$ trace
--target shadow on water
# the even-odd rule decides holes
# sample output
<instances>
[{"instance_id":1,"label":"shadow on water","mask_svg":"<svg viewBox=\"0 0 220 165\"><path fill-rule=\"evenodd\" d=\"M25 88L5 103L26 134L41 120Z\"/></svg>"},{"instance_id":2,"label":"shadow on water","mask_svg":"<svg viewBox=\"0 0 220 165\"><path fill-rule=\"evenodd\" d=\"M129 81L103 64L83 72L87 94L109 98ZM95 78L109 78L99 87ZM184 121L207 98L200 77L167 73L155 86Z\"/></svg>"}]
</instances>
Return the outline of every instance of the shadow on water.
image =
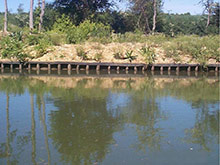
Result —
<instances>
[{"instance_id":1,"label":"shadow on water","mask_svg":"<svg viewBox=\"0 0 220 165\"><path fill-rule=\"evenodd\" d=\"M2 74L0 77L0 96L6 98L6 111L5 136L0 137L0 162L6 162L6 164L16 164L22 162L23 157L24 158L29 156L23 152L25 148L31 148L31 157L26 159L34 164L44 163L51 164L60 162L74 164L89 164L105 162L111 153L115 152L114 146L120 145L118 137L116 134L128 130L128 125L134 126L133 132L131 136L136 140L129 142L131 151L149 153L155 151L160 152L163 148L170 130L165 128L163 123L173 120L168 111L163 110L161 101L163 98L181 100L191 108L191 112L187 115L195 115L191 125L184 127L184 137L178 137L180 142L182 139L185 144L200 145L203 151L215 152L212 145L218 143L219 119L219 80L215 77L206 77L202 76L196 77L154 76L114 76L110 77L89 75L85 76L57 76L33 75L23 76L15 74ZM9 107L16 108L15 103L9 101L10 97L16 98L22 96L31 101L25 106L30 107L31 111L29 116L30 120L25 121L31 126L29 132L21 131L23 128L16 128L16 123L12 120L10 124ZM41 156L39 144L43 144L45 149L43 157ZM11 124L16 129L11 131ZM36 112L36 107L38 110L38 115ZM6 140L2 138L6 136ZM60 155L57 157L52 155Z\"/></svg>"}]
</instances>

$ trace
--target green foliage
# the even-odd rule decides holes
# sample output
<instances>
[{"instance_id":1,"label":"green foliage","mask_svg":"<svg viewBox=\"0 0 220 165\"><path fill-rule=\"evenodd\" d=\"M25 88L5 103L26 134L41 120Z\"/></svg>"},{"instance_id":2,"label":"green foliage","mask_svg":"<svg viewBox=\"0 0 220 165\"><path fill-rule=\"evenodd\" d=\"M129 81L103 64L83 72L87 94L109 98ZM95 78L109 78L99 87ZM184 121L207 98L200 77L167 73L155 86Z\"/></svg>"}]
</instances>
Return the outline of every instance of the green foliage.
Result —
<instances>
[{"instance_id":1,"label":"green foliage","mask_svg":"<svg viewBox=\"0 0 220 165\"><path fill-rule=\"evenodd\" d=\"M44 33L42 34L26 34L24 42L28 44L26 45L33 46L34 46L34 51L35 49L37 56L36 54L37 59L39 57L41 57L48 52L48 48L52 45L58 44L59 42L58 38L57 41L54 41L55 39L51 37L51 35Z\"/></svg>"},{"instance_id":2,"label":"green foliage","mask_svg":"<svg viewBox=\"0 0 220 165\"><path fill-rule=\"evenodd\" d=\"M39 39L39 43L37 45L36 44L34 48L36 51L37 55L36 56L37 58L41 57L45 54L48 53L48 49L50 45L51 47L51 42L48 37L43 37Z\"/></svg>"},{"instance_id":3,"label":"green foliage","mask_svg":"<svg viewBox=\"0 0 220 165\"><path fill-rule=\"evenodd\" d=\"M20 61L22 62L25 61L28 56L24 51L24 50L26 46L23 41L23 36L22 32L16 32L18 33L13 33L8 36L4 37L0 40L0 48L1 56L4 58L9 58L7 59L15 58Z\"/></svg>"},{"instance_id":4,"label":"green foliage","mask_svg":"<svg viewBox=\"0 0 220 165\"><path fill-rule=\"evenodd\" d=\"M30 46L39 44L41 36L42 35L34 34L30 35L28 34L25 38L25 42Z\"/></svg>"},{"instance_id":5,"label":"green foliage","mask_svg":"<svg viewBox=\"0 0 220 165\"><path fill-rule=\"evenodd\" d=\"M58 33L51 31L47 33L47 34L52 45L59 46L66 43L66 34Z\"/></svg>"},{"instance_id":6,"label":"green foliage","mask_svg":"<svg viewBox=\"0 0 220 165\"><path fill-rule=\"evenodd\" d=\"M57 32L58 33L69 33L67 32L73 28L75 28L75 24L74 26L72 22L69 17L70 16L68 16L64 14L62 14L60 18L57 19L53 26L53 31Z\"/></svg>"},{"instance_id":7,"label":"green foliage","mask_svg":"<svg viewBox=\"0 0 220 165\"><path fill-rule=\"evenodd\" d=\"M87 52L84 52L86 51L82 48L84 47L79 46L81 47L77 47L76 50L77 56L78 56L83 60L88 60Z\"/></svg>"},{"instance_id":8,"label":"green foliage","mask_svg":"<svg viewBox=\"0 0 220 165\"><path fill-rule=\"evenodd\" d=\"M95 54L94 60L99 61L103 58L103 53L101 52L99 52Z\"/></svg>"},{"instance_id":9,"label":"green foliage","mask_svg":"<svg viewBox=\"0 0 220 165\"><path fill-rule=\"evenodd\" d=\"M151 64L155 62L156 58L155 50L151 47L149 46L145 47L142 47L139 52L140 52L140 54L144 57L147 64Z\"/></svg>"},{"instance_id":10,"label":"green foliage","mask_svg":"<svg viewBox=\"0 0 220 165\"><path fill-rule=\"evenodd\" d=\"M88 20L86 20L78 26L73 27L67 31L69 32L65 33L67 34L67 41L70 43L79 43L89 39L91 37L96 37L100 38L110 36L111 32L111 30L110 26L105 25L101 23L93 23Z\"/></svg>"},{"instance_id":11,"label":"green foliage","mask_svg":"<svg viewBox=\"0 0 220 165\"><path fill-rule=\"evenodd\" d=\"M127 59L131 62L136 59L136 56L131 55L133 54L133 50L129 51L126 51L125 55L125 59Z\"/></svg>"},{"instance_id":12,"label":"green foliage","mask_svg":"<svg viewBox=\"0 0 220 165\"><path fill-rule=\"evenodd\" d=\"M194 36L179 36L173 39L168 42L164 43L163 46L165 50L167 56L169 57L185 55L190 55L192 58L197 60L200 64L204 64L211 58L215 59L218 61L220 61L219 48L219 36L206 36L202 37Z\"/></svg>"}]
</instances>

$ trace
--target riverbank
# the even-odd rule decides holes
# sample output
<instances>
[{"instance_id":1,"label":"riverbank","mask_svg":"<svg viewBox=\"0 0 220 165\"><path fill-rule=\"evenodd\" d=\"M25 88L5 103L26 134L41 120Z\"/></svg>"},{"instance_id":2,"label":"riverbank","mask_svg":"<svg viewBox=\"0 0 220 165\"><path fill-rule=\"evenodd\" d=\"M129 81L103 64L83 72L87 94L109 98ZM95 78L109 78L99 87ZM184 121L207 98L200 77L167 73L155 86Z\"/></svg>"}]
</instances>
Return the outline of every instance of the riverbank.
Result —
<instances>
[{"instance_id":1,"label":"riverbank","mask_svg":"<svg viewBox=\"0 0 220 165\"><path fill-rule=\"evenodd\" d=\"M123 36L113 35L108 38L91 38L84 42L72 44L68 44L63 40L63 36L59 34L43 34L29 35L17 34L4 37L0 40L0 61L28 61L51 62L61 61L78 62L87 62L91 63L95 62L110 63L134 63L157 64L198 64L202 65L215 64L220 64L220 57L219 36L207 36L201 37L192 35L190 36L186 36L168 37L162 34L152 35L140 35L131 33Z\"/></svg>"}]
</instances>

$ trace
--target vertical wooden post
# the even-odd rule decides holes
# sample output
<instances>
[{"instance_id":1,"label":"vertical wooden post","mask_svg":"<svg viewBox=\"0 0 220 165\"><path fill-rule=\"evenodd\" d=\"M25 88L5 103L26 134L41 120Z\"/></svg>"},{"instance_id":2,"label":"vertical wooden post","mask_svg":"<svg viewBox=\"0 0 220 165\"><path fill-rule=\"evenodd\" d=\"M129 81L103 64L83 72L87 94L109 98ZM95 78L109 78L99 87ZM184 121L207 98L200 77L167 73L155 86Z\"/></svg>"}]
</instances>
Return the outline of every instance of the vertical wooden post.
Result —
<instances>
[{"instance_id":1,"label":"vertical wooden post","mask_svg":"<svg viewBox=\"0 0 220 165\"><path fill-rule=\"evenodd\" d=\"M29 62L28 67L28 72L30 75L31 71L31 64Z\"/></svg>"},{"instance_id":2,"label":"vertical wooden post","mask_svg":"<svg viewBox=\"0 0 220 165\"><path fill-rule=\"evenodd\" d=\"M176 68L176 72L179 72L180 69L178 65Z\"/></svg>"},{"instance_id":3,"label":"vertical wooden post","mask_svg":"<svg viewBox=\"0 0 220 165\"><path fill-rule=\"evenodd\" d=\"M40 66L39 62L36 66L37 71L39 72L40 70Z\"/></svg>"},{"instance_id":4,"label":"vertical wooden post","mask_svg":"<svg viewBox=\"0 0 220 165\"><path fill-rule=\"evenodd\" d=\"M62 74L61 73L61 64L58 64L57 67L58 71L58 75Z\"/></svg>"},{"instance_id":5,"label":"vertical wooden post","mask_svg":"<svg viewBox=\"0 0 220 165\"><path fill-rule=\"evenodd\" d=\"M79 67L81 66L77 65L76 67L76 71L79 71Z\"/></svg>"},{"instance_id":6,"label":"vertical wooden post","mask_svg":"<svg viewBox=\"0 0 220 165\"><path fill-rule=\"evenodd\" d=\"M198 66L195 67L195 72L198 72Z\"/></svg>"},{"instance_id":7,"label":"vertical wooden post","mask_svg":"<svg viewBox=\"0 0 220 165\"><path fill-rule=\"evenodd\" d=\"M138 73L137 72L137 67L135 65L134 70L134 74Z\"/></svg>"},{"instance_id":8,"label":"vertical wooden post","mask_svg":"<svg viewBox=\"0 0 220 165\"><path fill-rule=\"evenodd\" d=\"M100 65L97 65L96 67L96 71L100 71Z\"/></svg>"},{"instance_id":9,"label":"vertical wooden post","mask_svg":"<svg viewBox=\"0 0 220 165\"><path fill-rule=\"evenodd\" d=\"M58 67L58 71L61 71L61 64L58 64L57 69Z\"/></svg>"},{"instance_id":10,"label":"vertical wooden post","mask_svg":"<svg viewBox=\"0 0 220 165\"><path fill-rule=\"evenodd\" d=\"M31 64L29 62L28 67L29 72L31 69Z\"/></svg>"},{"instance_id":11,"label":"vertical wooden post","mask_svg":"<svg viewBox=\"0 0 220 165\"><path fill-rule=\"evenodd\" d=\"M4 65L5 64L1 63L1 70L4 70Z\"/></svg>"},{"instance_id":12,"label":"vertical wooden post","mask_svg":"<svg viewBox=\"0 0 220 165\"><path fill-rule=\"evenodd\" d=\"M111 68L111 66L108 66L108 74L110 74Z\"/></svg>"},{"instance_id":13,"label":"vertical wooden post","mask_svg":"<svg viewBox=\"0 0 220 165\"><path fill-rule=\"evenodd\" d=\"M216 65L215 70L215 72L218 72L218 67Z\"/></svg>"},{"instance_id":14,"label":"vertical wooden post","mask_svg":"<svg viewBox=\"0 0 220 165\"><path fill-rule=\"evenodd\" d=\"M136 73L137 71L137 67L135 65L134 70Z\"/></svg>"},{"instance_id":15,"label":"vertical wooden post","mask_svg":"<svg viewBox=\"0 0 220 165\"><path fill-rule=\"evenodd\" d=\"M71 64L68 64L67 69L68 71L68 75L71 75L71 71L72 69Z\"/></svg>"},{"instance_id":16,"label":"vertical wooden post","mask_svg":"<svg viewBox=\"0 0 220 165\"><path fill-rule=\"evenodd\" d=\"M22 64L19 64L19 69L21 72L22 68Z\"/></svg>"},{"instance_id":17,"label":"vertical wooden post","mask_svg":"<svg viewBox=\"0 0 220 165\"><path fill-rule=\"evenodd\" d=\"M168 67L168 72L172 71L171 70L171 66Z\"/></svg>"},{"instance_id":18,"label":"vertical wooden post","mask_svg":"<svg viewBox=\"0 0 220 165\"><path fill-rule=\"evenodd\" d=\"M126 73L128 73L129 69L128 65L125 69Z\"/></svg>"},{"instance_id":19,"label":"vertical wooden post","mask_svg":"<svg viewBox=\"0 0 220 165\"><path fill-rule=\"evenodd\" d=\"M68 64L68 71L71 71L72 67L71 69L71 64Z\"/></svg>"},{"instance_id":20,"label":"vertical wooden post","mask_svg":"<svg viewBox=\"0 0 220 165\"><path fill-rule=\"evenodd\" d=\"M48 63L48 71L52 70L51 69L51 65L52 64Z\"/></svg>"},{"instance_id":21,"label":"vertical wooden post","mask_svg":"<svg viewBox=\"0 0 220 165\"><path fill-rule=\"evenodd\" d=\"M188 65L187 72L190 72L191 71L191 67L189 66Z\"/></svg>"},{"instance_id":22,"label":"vertical wooden post","mask_svg":"<svg viewBox=\"0 0 220 165\"><path fill-rule=\"evenodd\" d=\"M13 72L13 64L10 64L10 71Z\"/></svg>"},{"instance_id":23,"label":"vertical wooden post","mask_svg":"<svg viewBox=\"0 0 220 165\"><path fill-rule=\"evenodd\" d=\"M19 64L19 73L22 73L22 64Z\"/></svg>"},{"instance_id":24,"label":"vertical wooden post","mask_svg":"<svg viewBox=\"0 0 220 165\"><path fill-rule=\"evenodd\" d=\"M116 69L117 71L118 74L120 70L120 67L118 65Z\"/></svg>"},{"instance_id":25,"label":"vertical wooden post","mask_svg":"<svg viewBox=\"0 0 220 165\"><path fill-rule=\"evenodd\" d=\"M160 69L161 72L163 72L163 66L161 66Z\"/></svg>"},{"instance_id":26,"label":"vertical wooden post","mask_svg":"<svg viewBox=\"0 0 220 165\"><path fill-rule=\"evenodd\" d=\"M151 66L151 71L154 71L155 67L154 69L154 65Z\"/></svg>"},{"instance_id":27,"label":"vertical wooden post","mask_svg":"<svg viewBox=\"0 0 220 165\"><path fill-rule=\"evenodd\" d=\"M86 65L86 71L89 71L89 65Z\"/></svg>"}]
</instances>

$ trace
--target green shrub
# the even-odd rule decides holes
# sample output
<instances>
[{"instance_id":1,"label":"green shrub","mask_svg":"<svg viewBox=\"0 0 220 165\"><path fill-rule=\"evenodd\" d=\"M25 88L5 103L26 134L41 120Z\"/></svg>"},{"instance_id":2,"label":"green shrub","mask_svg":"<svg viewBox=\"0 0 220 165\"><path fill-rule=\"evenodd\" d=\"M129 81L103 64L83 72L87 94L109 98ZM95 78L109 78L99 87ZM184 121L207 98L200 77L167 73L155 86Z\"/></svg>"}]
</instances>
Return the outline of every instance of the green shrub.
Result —
<instances>
[{"instance_id":1,"label":"green shrub","mask_svg":"<svg viewBox=\"0 0 220 165\"><path fill-rule=\"evenodd\" d=\"M59 46L66 43L66 35L64 34L51 31L47 33L49 38L49 40L50 40L52 45Z\"/></svg>"},{"instance_id":2,"label":"green shrub","mask_svg":"<svg viewBox=\"0 0 220 165\"><path fill-rule=\"evenodd\" d=\"M215 59L218 61L220 61L219 48L219 36L207 36L201 37L193 35L189 36L183 35L181 35L174 38L168 42L165 42L163 45L164 51L165 49L166 56L174 58L183 55L190 55L192 59L195 59L198 63L203 64L209 60L211 58Z\"/></svg>"},{"instance_id":3,"label":"green shrub","mask_svg":"<svg viewBox=\"0 0 220 165\"><path fill-rule=\"evenodd\" d=\"M107 26L101 23L93 23L88 20L86 20L78 26L72 28L68 30L67 35L67 41L70 43L79 43L89 39L89 38L94 37L100 38L108 36L110 36L111 32L110 26Z\"/></svg>"},{"instance_id":4,"label":"green shrub","mask_svg":"<svg viewBox=\"0 0 220 165\"><path fill-rule=\"evenodd\" d=\"M151 64L155 62L156 58L155 50L149 46L145 47L142 47L139 52L140 52L140 54L144 57L147 64Z\"/></svg>"},{"instance_id":5,"label":"green shrub","mask_svg":"<svg viewBox=\"0 0 220 165\"><path fill-rule=\"evenodd\" d=\"M84 52L86 51L82 48L84 47L78 47L76 48L77 56L78 56L82 59L84 60L88 60L87 52Z\"/></svg>"},{"instance_id":6,"label":"green shrub","mask_svg":"<svg viewBox=\"0 0 220 165\"><path fill-rule=\"evenodd\" d=\"M16 32L9 35L10 36L3 37L0 41L0 48L1 56L4 58L9 58L7 59L15 58L21 62L25 61L28 56L28 54L26 54L24 50L26 46L23 40L23 33L21 32Z\"/></svg>"},{"instance_id":7,"label":"green shrub","mask_svg":"<svg viewBox=\"0 0 220 165\"><path fill-rule=\"evenodd\" d=\"M51 43L51 42L48 37L45 36L45 37L39 39L39 43L37 45L36 44L34 48L36 51L36 55L37 53L36 58L42 57L44 54L48 53L48 50L49 46L53 45Z\"/></svg>"},{"instance_id":8,"label":"green shrub","mask_svg":"<svg viewBox=\"0 0 220 165\"><path fill-rule=\"evenodd\" d=\"M53 28L52 28L54 32L61 33L66 33L71 29L75 27L75 24L74 26L72 22L69 17L70 16L68 16L64 14L58 19L57 19L53 26Z\"/></svg>"},{"instance_id":9,"label":"green shrub","mask_svg":"<svg viewBox=\"0 0 220 165\"><path fill-rule=\"evenodd\" d=\"M31 34L33 35L28 34L25 38L25 42L30 46L39 44L39 41L41 37L41 35L37 34Z\"/></svg>"}]
</instances>

